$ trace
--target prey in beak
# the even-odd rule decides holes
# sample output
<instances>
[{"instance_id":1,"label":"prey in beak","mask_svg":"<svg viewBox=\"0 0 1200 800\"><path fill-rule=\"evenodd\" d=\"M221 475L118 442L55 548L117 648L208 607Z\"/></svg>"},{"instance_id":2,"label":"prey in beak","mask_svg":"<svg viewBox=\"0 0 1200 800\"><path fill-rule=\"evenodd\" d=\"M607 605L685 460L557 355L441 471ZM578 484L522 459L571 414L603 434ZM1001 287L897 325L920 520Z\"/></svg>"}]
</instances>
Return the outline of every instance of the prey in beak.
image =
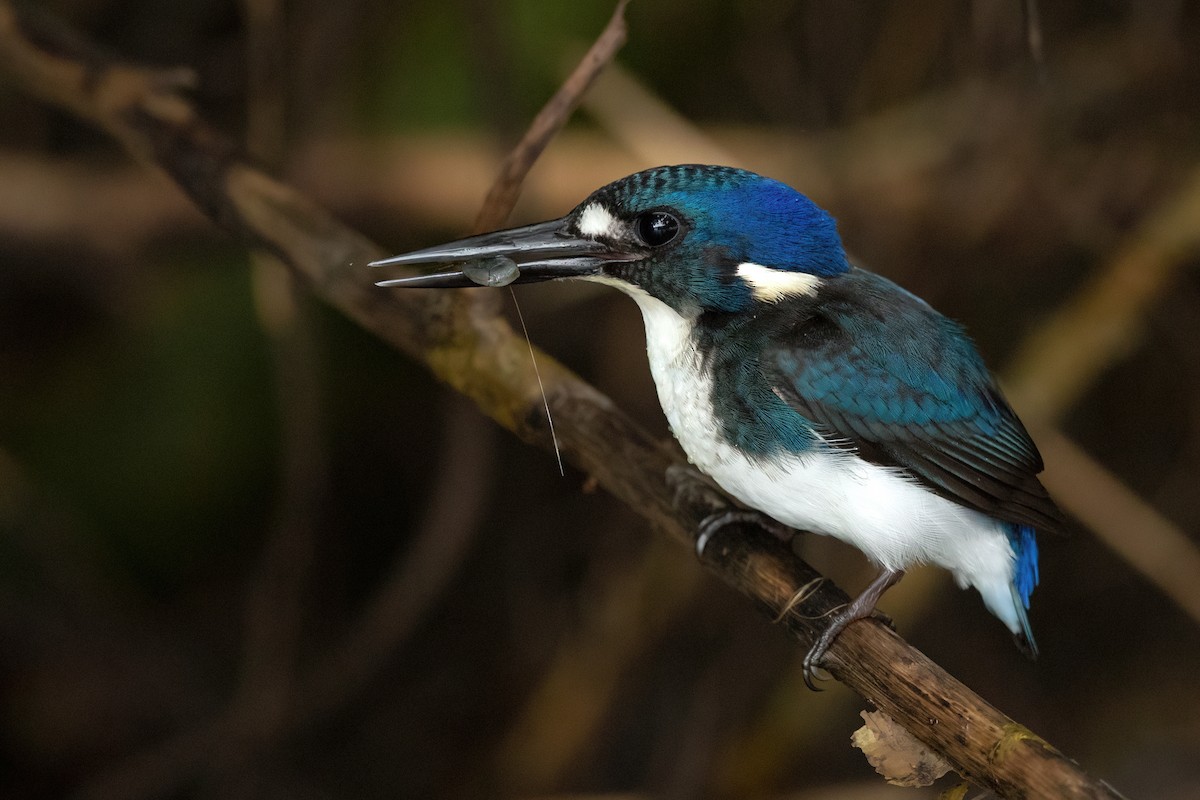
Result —
<instances>
[{"instance_id":1,"label":"prey in beak","mask_svg":"<svg viewBox=\"0 0 1200 800\"><path fill-rule=\"evenodd\" d=\"M599 274L605 263L634 260L640 255L578 233L568 217L480 235L372 262L371 267L406 266L431 264L453 265L451 269L433 273L378 281L376 285L382 287L425 288L460 288L474 286L502 286L511 283L531 283L560 278L580 278Z\"/></svg>"}]
</instances>

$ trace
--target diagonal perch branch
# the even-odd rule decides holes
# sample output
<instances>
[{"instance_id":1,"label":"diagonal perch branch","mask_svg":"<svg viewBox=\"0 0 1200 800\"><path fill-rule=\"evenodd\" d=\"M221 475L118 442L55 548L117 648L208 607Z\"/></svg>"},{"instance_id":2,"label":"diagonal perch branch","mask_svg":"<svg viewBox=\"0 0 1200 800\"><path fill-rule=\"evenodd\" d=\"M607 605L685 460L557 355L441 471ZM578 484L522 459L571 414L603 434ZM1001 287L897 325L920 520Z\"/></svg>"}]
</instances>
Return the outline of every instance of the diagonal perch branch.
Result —
<instances>
[{"instance_id":1,"label":"diagonal perch branch","mask_svg":"<svg viewBox=\"0 0 1200 800\"><path fill-rule=\"evenodd\" d=\"M165 170L210 217L243 238L280 256L315 293L476 401L483 411L528 441L548 448L550 441L525 342L496 316L463 311L441 293L389 293L376 290L365 264L387 254L287 186L250 165L230 140L207 125L166 76L113 62L71 38L55 37L53 47L5 0L0 0L0 66L27 92L65 108L112 134L130 153ZM963 775L1006 796L1113 798L1120 796L1034 734L999 712L880 623L851 626L831 647L827 659L828 670L941 754ZM564 455L657 527L686 544L709 507L677 507L665 474L675 461L671 451L634 424L605 397L545 354L538 355L547 394L558 424ZM752 528L743 536L723 535L707 547L702 561L711 572L755 601L772 617L780 615L800 642L812 643L824 612L847 601L846 595L793 556L787 545ZM816 587L798 604L790 601L805 586Z\"/></svg>"}]
</instances>

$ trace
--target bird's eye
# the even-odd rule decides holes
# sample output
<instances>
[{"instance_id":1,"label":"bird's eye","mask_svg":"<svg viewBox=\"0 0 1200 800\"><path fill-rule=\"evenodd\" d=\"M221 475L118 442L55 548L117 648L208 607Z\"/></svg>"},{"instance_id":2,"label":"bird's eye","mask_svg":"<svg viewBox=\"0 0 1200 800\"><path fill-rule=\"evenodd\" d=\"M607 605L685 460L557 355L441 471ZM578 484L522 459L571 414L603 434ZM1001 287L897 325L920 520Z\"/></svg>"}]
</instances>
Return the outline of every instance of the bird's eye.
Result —
<instances>
[{"instance_id":1,"label":"bird's eye","mask_svg":"<svg viewBox=\"0 0 1200 800\"><path fill-rule=\"evenodd\" d=\"M680 223L676 217L663 211L652 211L641 215L636 222L637 234L644 243L651 247L657 247L667 244L676 238L680 230Z\"/></svg>"}]
</instances>

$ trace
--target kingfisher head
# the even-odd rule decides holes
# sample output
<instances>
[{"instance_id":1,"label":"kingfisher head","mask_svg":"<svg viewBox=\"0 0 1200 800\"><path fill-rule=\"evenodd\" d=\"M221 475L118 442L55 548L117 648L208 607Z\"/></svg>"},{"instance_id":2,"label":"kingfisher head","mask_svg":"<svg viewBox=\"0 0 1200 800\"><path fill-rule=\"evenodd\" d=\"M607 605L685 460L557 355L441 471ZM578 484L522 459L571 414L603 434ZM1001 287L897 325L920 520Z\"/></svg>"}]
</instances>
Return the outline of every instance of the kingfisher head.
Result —
<instances>
[{"instance_id":1,"label":"kingfisher head","mask_svg":"<svg viewBox=\"0 0 1200 800\"><path fill-rule=\"evenodd\" d=\"M477 236L377 262L373 266L474 262L491 258L510 259L520 272L515 282L531 282L559 278L580 278L613 285L638 298L653 297L688 318L706 311L740 312L752 309L756 303L775 303L792 296L816 294L822 282L850 269L833 218L803 195L783 183L747 171L718 166L684 165L655 168L634 174L598 189L562 219ZM379 282L381 286L435 287L443 288L475 285L463 270Z\"/></svg>"}]
</instances>

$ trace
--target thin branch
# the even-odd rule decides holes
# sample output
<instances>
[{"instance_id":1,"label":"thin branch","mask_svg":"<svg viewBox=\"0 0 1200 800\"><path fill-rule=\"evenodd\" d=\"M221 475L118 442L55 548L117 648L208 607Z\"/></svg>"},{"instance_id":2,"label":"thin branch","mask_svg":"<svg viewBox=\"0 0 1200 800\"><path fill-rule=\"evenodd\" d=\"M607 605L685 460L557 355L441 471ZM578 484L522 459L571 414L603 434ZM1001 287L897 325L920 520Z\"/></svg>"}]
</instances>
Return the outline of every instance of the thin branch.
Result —
<instances>
[{"instance_id":1,"label":"thin branch","mask_svg":"<svg viewBox=\"0 0 1200 800\"><path fill-rule=\"evenodd\" d=\"M447 405L436 474L431 483L431 497L416 528L418 532L411 545L395 558L386 578L354 626L338 645L304 677L297 693L297 704L288 721L293 730L309 724L316 717L341 707L367 684L424 618L456 573L481 527L495 461L496 438L493 427L464 400L457 397Z\"/></svg>"},{"instance_id":2,"label":"thin branch","mask_svg":"<svg viewBox=\"0 0 1200 800\"><path fill-rule=\"evenodd\" d=\"M541 153L566 122L588 88L625 42L628 33L624 13L629 0L618 0L613 15L603 31L571 74L536 116L519 144L509 153L502 166L499 176L493 184L475 221L475 232L485 232L502 226L515 204L525 178Z\"/></svg>"},{"instance_id":3,"label":"thin branch","mask_svg":"<svg viewBox=\"0 0 1200 800\"><path fill-rule=\"evenodd\" d=\"M254 710L259 729L264 735L277 728L290 703L296 677L298 649L303 627L303 598L316 545L329 471L322 438L320 389L316 341L304 310L296 279L272 253L255 250L251 255L252 284L258 321L271 347L282 447L280 483L274 516L246 602L241 673L235 704ZM280 163L284 139L283 43L279 4L274 0L244 0L243 7L247 31L248 95L247 148L265 164ZM219 768L238 764L246 758L244 748L225 741L212 759Z\"/></svg>"},{"instance_id":4,"label":"thin branch","mask_svg":"<svg viewBox=\"0 0 1200 800\"><path fill-rule=\"evenodd\" d=\"M0 63L25 90L64 107L112 133L135 155L165 168L211 217L251 242L276 252L324 299L402 351L427 364L434 373L475 400L484 411L524 438L547 448L550 443L525 344L501 319L447 315L447 304L419 293L387 293L376 290L364 264L386 254L287 186L249 165L230 142L202 121L189 104L150 73L98 59L75 48L43 49L26 35L27 26L7 0L0 0ZM835 643L826 658L830 672L950 760L961 774L1006 796L1112 798L1119 795L1041 739L995 709L880 623L852 625ZM566 457L655 525L687 545L707 508L676 505L665 475L673 460L671 452L624 416L605 397L544 354L539 359ZM788 607L784 622L802 643L810 644L820 628L821 615L847 600L845 594L793 556L787 545L755 529L719 536L705 551L703 565L775 616ZM789 602L802 586L815 586L801 603Z\"/></svg>"},{"instance_id":5,"label":"thin branch","mask_svg":"<svg viewBox=\"0 0 1200 800\"><path fill-rule=\"evenodd\" d=\"M1022 0L1024 26L1026 43L1030 59L1036 71L1039 81L1044 83L1047 77L1044 52L1043 35L1038 0Z\"/></svg>"},{"instance_id":6,"label":"thin branch","mask_svg":"<svg viewBox=\"0 0 1200 800\"><path fill-rule=\"evenodd\" d=\"M618 63L611 66L584 100L584 108L613 138L634 154L643 165L679 162L715 164L744 168L746 162L732 150L715 141L711 135L701 130L657 95L629 70ZM748 145L742 150L751 151L753 146Z\"/></svg>"},{"instance_id":7,"label":"thin branch","mask_svg":"<svg viewBox=\"0 0 1200 800\"><path fill-rule=\"evenodd\" d=\"M699 569L678 562L676 552L668 553L664 542L653 542L617 575L607 575L603 586L591 594L582 618L559 646L538 685L516 717L492 758L505 797L536 796L553 788L588 745L610 710L627 667L668 628L690 603L701 583Z\"/></svg>"},{"instance_id":8,"label":"thin branch","mask_svg":"<svg viewBox=\"0 0 1200 800\"><path fill-rule=\"evenodd\" d=\"M1037 426L1032 428L1047 462L1054 466L1047 474L1046 485L1064 509L1094 532L1109 547L1171 599L1196 622L1200 624L1200 587L1196 584L1200 571L1200 549L1184 531L1165 517L1071 440L1053 428Z\"/></svg>"},{"instance_id":9,"label":"thin branch","mask_svg":"<svg viewBox=\"0 0 1200 800\"><path fill-rule=\"evenodd\" d=\"M1174 195L1160 205L1125 238L1110 261L1070 303L1064 305L1026 341L1013 359L1006 388L1018 409L1050 422L1059 419L1095 380L1124 355L1138 338L1141 323L1148 309L1200 249L1200 169L1194 168Z\"/></svg>"}]
</instances>

